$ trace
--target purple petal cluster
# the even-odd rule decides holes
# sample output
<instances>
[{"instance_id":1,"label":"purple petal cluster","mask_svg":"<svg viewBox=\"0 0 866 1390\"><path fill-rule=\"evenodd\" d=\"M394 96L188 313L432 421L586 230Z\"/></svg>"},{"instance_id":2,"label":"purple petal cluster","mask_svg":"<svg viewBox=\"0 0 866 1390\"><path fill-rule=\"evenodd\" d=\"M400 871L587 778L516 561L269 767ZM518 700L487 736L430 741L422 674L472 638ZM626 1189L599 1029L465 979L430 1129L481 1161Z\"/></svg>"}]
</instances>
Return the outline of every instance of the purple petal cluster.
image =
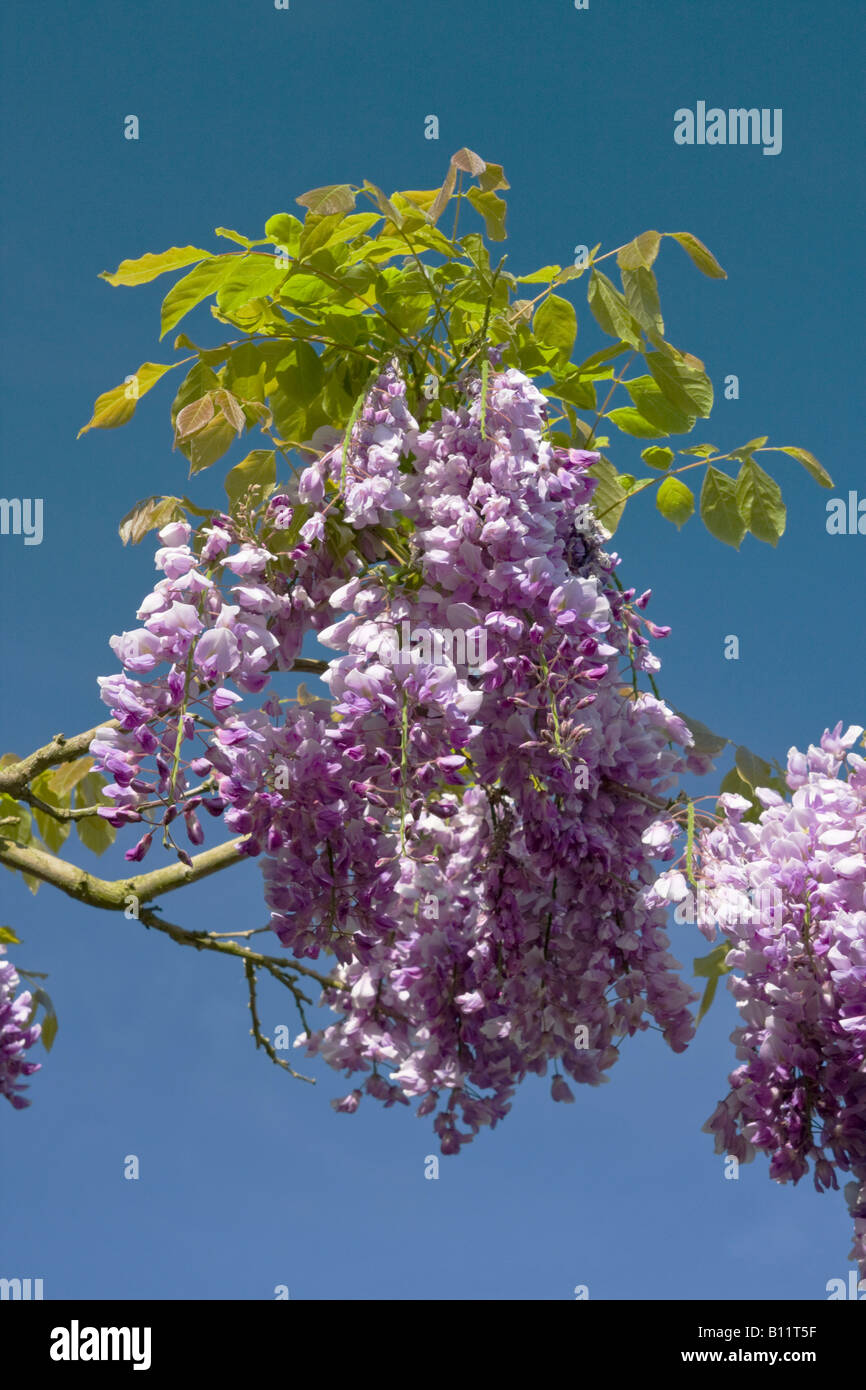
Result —
<instances>
[{"instance_id":1,"label":"purple petal cluster","mask_svg":"<svg viewBox=\"0 0 866 1390\"><path fill-rule=\"evenodd\" d=\"M328 479L341 485L344 520L356 529L374 526L388 514L403 509L408 501L401 484L400 463L405 451L407 431L416 425L407 405L405 384L395 364L390 364L370 387L356 422L352 427L345 453L342 442L302 473L298 495L302 502L319 505L325 496Z\"/></svg>"},{"instance_id":2,"label":"purple petal cluster","mask_svg":"<svg viewBox=\"0 0 866 1390\"><path fill-rule=\"evenodd\" d=\"M737 972L728 981L743 1020L732 1036L740 1062L729 1078L731 1090L706 1123L719 1151L748 1160L757 1149L769 1155L771 1178L797 1183L811 1168L816 1189L838 1188L837 1172L851 1173L854 1179L845 1189L854 1220L854 1257L866 1276L866 760L850 750L864 731L856 725L843 732L841 722L805 753L792 747L788 756L789 801L770 788L755 790L763 809L757 822L742 819L750 803L733 794L719 798L725 815L720 824L701 833L698 850L700 880L711 890L729 889L753 900L772 888L777 906L767 915L737 914L720 928L731 946L725 961Z\"/></svg>"},{"instance_id":3,"label":"purple petal cluster","mask_svg":"<svg viewBox=\"0 0 866 1390\"><path fill-rule=\"evenodd\" d=\"M229 770L219 753L220 732L231 710L248 694L258 695L269 685L273 671L289 668L301 649L304 634L328 620L327 597L359 561L354 556L337 566L324 550L302 543L291 552L294 571L291 583L279 565L280 559L256 538L238 538L231 518L220 516L193 537L188 523L172 523L161 530L155 565L164 574L136 613L142 627L111 638L110 644L125 671L98 680L102 699L122 728L101 727L90 747L97 769L110 777L103 794L114 804L100 813L116 827L143 821L150 827L125 858L140 862L151 848L154 824L161 821L169 843L176 847L169 826L181 815L189 842L197 847L205 838L199 818L202 810L220 816L227 804L209 787L210 795L197 796L191 787L195 780ZM276 539L291 519L287 497L279 497L268 511L269 534ZM217 726L216 751L211 747L213 726Z\"/></svg>"},{"instance_id":4,"label":"purple petal cluster","mask_svg":"<svg viewBox=\"0 0 866 1390\"><path fill-rule=\"evenodd\" d=\"M243 838L243 853L261 856L272 925L282 944L299 957L335 956L334 985L324 992L336 1021L297 1041L358 1083L335 1107L351 1114L364 1094L432 1116L443 1153L451 1153L506 1114L520 1079L553 1071L550 1094L561 1103L574 1099L568 1083L605 1082L624 1038L654 1023L677 1052L692 1037L691 999L668 949L664 903L644 900L674 832L654 807L688 765L691 736L683 722L654 696L636 693L638 673L659 669L647 638L666 635L642 616L650 594L622 589L590 509L596 453L556 448L547 439L546 399L520 371L490 372L485 403L479 378L466 382L463 403L423 430L412 416L394 363L374 383L345 448L336 445L269 506L262 536L238 536L227 517L193 536L183 523L164 528L156 563L164 575L139 612L142 628L111 641L128 673L102 680L102 695L123 727L93 743L120 820L151 817L150 799L196 828L200 801ZM311 629L335 655L324 678L332 700L303 705L281 702L267 682L294 659ZM396 650L404 623L416 632L485 639L483 659L472 665L455 648ZM353 549L331 545L333 518L357 532ZM401 565L375 565L386 529ZM298 506L307 511L296 545L287 540ZM211 784L199 798L188 780L194 774ZM262 696L257 709L239 708L243 694ZM141 857L150 846L150 830L128 856Z\"/></svg>"},{"instance_id":5,"label":"purple petal cluster","mask_svg":"<svg viewBox=\"0 0 866 1390\"><path fill-rule=\"evenodd\" d=\"M40 1069L41 1063L24 1061L24 1054L41 1036L40 1024L27 1025L32 1009L32 996L29 990L16 994L20 983L20 977L10 962L0 959L0 1093L7 1098L16 1109L26 1108L31 1102L22 1094L27 1088L21 1078L28 1077ZM5 956L7 947L0 943L0 957Z\"/></svg>"}]
</instances>

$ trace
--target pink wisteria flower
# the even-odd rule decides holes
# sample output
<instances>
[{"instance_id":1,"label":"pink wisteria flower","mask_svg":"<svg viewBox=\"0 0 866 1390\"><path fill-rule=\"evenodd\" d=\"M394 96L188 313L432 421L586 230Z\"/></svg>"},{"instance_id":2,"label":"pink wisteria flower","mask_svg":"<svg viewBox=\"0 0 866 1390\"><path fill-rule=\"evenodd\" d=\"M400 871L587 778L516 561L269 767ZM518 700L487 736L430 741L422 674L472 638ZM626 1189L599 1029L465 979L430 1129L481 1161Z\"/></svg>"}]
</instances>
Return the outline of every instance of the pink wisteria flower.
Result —
<instances>
[{"instance_id":1,"label":"pink wisteria flower","mask_svg":"<svg viewBox=\"0 0 866 1390\"><path fill-rule=\"evenodd\" d=\"M366 1097L431 1116L443 1153L456 1153L476 1132L504 1118L521 1078L553 1069L552 1096L570 1102L569 1081L596 1085L605 1079L625 1038L654 1024L678 1052L692 1037L691 990L681 979L664 930L670 894L643 895L671 850L673 827L652 805L691 763L686 725L656 697L623 687L624 673L658 669L643 613L649 594L620 589L590 509L596 453L554 447L547 439L546 398L517 370L490 373L484 429L478 377L465 382L465 402L422 429L407 406L405 382L393 363L372 387L348 442L337 441L266 507L264 539L237 536L231 518L216 518L197 533L175 524L162 530L156 564L165 574L138 611L144 626L111 640L127 671L100 681L102 696L122 728L98 734L91 751L106 774L112 822L147 821L128 858L139 861L152 849L155 824L183 825L193 846L202 842L201 810L221 815L246 856L260 857L271 926L285 949L300 958L330 954L336 986L323 992L334 1021L297 1042L358 1083L335 1107L348 1114ZM331 699L302 705L278 699L278 681L312 631L332 654L323 678ZM394 653L394 640L406 623L413 632L485 635L486 650L479 665L455 664L452 646ZM410 525L412 583L397 586L369 562L382 527L403 539ZM357 546L332 553L326 518L330 511L357 534ZM294 550L275 552L298 506L311 507Z\"/></svg>"}]
</instances>

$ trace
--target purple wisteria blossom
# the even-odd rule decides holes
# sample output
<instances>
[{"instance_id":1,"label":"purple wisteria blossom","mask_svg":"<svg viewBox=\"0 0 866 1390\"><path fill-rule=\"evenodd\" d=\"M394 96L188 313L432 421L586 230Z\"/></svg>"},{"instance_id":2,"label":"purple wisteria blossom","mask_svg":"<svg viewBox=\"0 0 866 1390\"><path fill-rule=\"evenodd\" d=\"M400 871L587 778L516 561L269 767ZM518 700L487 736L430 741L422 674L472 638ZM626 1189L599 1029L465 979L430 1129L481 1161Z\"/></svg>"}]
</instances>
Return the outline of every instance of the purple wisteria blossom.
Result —
<instances>
[{"instance_id":1,"label":"purple wisteria blossom","mask_svg":"<svg viewBox=\"0 0 866 1390\"><path fill-rule=\"evenodd\" d=\"M804 753L792 747L788 756L789 802L773 789L757 788L756 795L763 808L757 822L742 819L751 803L730 793L719 799L725 815L718 826L702 831L696 851L701 887L751 900L773 896L773 911L732 913L719 926L730 947L725 962L736 971L728 980L743 1022L732 1036L740 1063L730 1075L730 1091L706 1123L719 1151L747 1161L758 1150L768 1154L772 1179L797 1183L811 1168L816 1189L838 1188L837 1172L853 1174L845 1190L854 1221L854 1244L851 1254L866 1277L866 761L851 750L864 731L855 725L843 732L841 723ZM647 896L649 900L681 900L688 890L683 877L672 870ZM715 924L701 928L713 940Z\"/></svg>"},{"instance_id":2,"label":"purple wisteria blossom","mask_svg":"<svg viewBox=\"0 0 866 1390\"><path fill-rule=\"evenodd\" d=\"M24 1054L41 1036L40 1024L27 1025L33 1008L31 991L16 992L20 984L20 977L11 963L0 958L0 1094L6 1097L16 1110L28 1107L32 1102L22 1094L27 1089L23 1079L33 1074L41 1068L41 1064L24 1060ZM6 946L0 943L0 957L6 955Z\"/></svg>"},{"instance_id":3,"label":"purple wisteria blossom","mask_svg":"<svg viewBox=\"0 0 866 1390\"><path fill-rule=\"evenodd\" d=\"M649 906L640 892L656 879L655 858L669 858L673 829L653 806L691 761L689 729L659 698L634 692L633 674L658 670L643 612L650 595L616 585L617 556L607 554L590 510L596 453L556 448L547 441L546 399L520 371L490 372L483 428L480 379L465 381L464 403L423 430L409 411L400 370L392 363L372 387L346 447L336 443L268 505L262 538L237 540L229 518L218 518L197 537L175 524L161 532L157 563L165 574L138 613L143 626L111 642L128 672L101 680L102 695L122 729L100 731L90 751L108 774L113 823L145 818L145 834L126 856L137 861L151 848L156 801L167 829L181 814L191 842L200 843L199 808L221 815L247 856L260 856L273 931L295 957L333 956L336 987L324 990L334 1021L297 1042L358 1083L335 1107L351 1114L365 1095L431 1116L443 1153L452 1153L506 1114L521 1078L553 1070L552 1097L568 1104L573 1083L605 1081L624 1038L655 1024L676 1052L692 1037L691 993L669 952L663 901ZM273 679L292 664L310 631L334 654L324 678L332 700L300 705L278 701ZM392 655L404 622L416 631L484 633L486 657L474 668L458 667L440 646L436 660ZM382 527L406 550L410 582L398 584L379 567ZM357 533L355 548L330 546L330 515ZM306 509L295 548L284 537L301 507ZM191 777L210 783L199 796Z\"/></svg>"}]
</instances>

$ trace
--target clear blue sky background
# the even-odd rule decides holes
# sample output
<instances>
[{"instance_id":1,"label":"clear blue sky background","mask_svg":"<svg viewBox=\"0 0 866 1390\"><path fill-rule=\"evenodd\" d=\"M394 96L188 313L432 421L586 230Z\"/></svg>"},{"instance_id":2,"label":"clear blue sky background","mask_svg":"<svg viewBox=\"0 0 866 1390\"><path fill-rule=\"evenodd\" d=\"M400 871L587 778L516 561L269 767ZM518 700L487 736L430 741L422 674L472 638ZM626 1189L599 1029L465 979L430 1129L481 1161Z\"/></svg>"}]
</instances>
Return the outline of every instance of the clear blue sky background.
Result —
<instances>
[{"instance_id":1,"label":"clear blue sky background","mask_svg":"<svg viewBox=\"0 0 866 1390\"><path fill-rule=\"evenodd\" d=\"M173 386L157 387L128 428L74 439L96 396L147 360L174 360L157 338L162 285L114 290L95 277L124 258L188 242L209 247L220 223L258 237L267 217L316 184L370 178L387 189L437 186L452 152L464 144L504 165L510 180L509 265L522 271L572 259L575 243L616 245L648 227L691 230L710 245L730 274L726 282L704 280L671 242L657 263L670 338L703 357L718 389L714 421L700 437L729 448L760 434L813 449L836 479L834 494L821 491L784 455L771 462L789 503L788 530L776 552L748 538L739 554L713 541L695 520L679 534L639 498L617 537L625 580L655 589L651 616L675 629L661 649L663 693L676 705L768 757L813 740L837 720L865 722L862 595L866 536L828 536L826 499L865 487L862 440L862 17L855 0L592 2L582 13L567 0L440 0L426 5L364 0L293 0L287 12L264 0L33 5L18 0L2 10L2 494L45 498L45 539L40 548L2 537L2 747L24 754L61 729L71 734L100 720L94 678L115 668L107 637L128 627L154 577L151 547L123 551L116 522L142 495L185 490L185 461L170 449L167 414ZM0 1275L43 1277L46 1297L272 1298L279 1283L296 1299L570 1299L579 1283L595 1298L815 1298L848 1269L849 1225L842 1195L775 1187L760 1160L729 1182L701 1125L727 1087L735 1009L720 997L687 1054L672 1056L654 1033L627 1042L609 1085L581 1092L574 1107L550 1103L548 1082L526 1082L508 1119L425 1181L424 1156L435 1151L427 1121L365 1101L356 1117L336 1116L327 1102L346 1085L322 1066L315 1087L292 1081L252 1048L241 968L187 951L121 917L98 914L2 873L3 916L24 940L13 956L25 968L48 970L61 1030L22 1114L2 1107ZM710 105L783 108L783 153L770 158L754 147L676 147L673 112L700 99ZM228 930L265 922L258 868L252 863L165 903L186 926ZM285 997L263 986L263 1026L298 1025ZM674 928L676 952L685 963L708 948L694 929ZM600 344L579 283L574 289L586 354ZM191 486L205 503L221 496L220 467ZM221 341L207 313L185 326L198 341ZM123 1180L124 1155L140 1156L140 1181ZM722 399L725 374L739 375L740 401ZM723 660L725 635L740 636L740 661ZM141 140L123 139L123 117L139 115ZM440 141L423 139L425 115L439 115ZM112 850L98 871L121 873L121 854ZM614 456L624 468L637 458L627 440Z\"/></svg>"}]
</instances>

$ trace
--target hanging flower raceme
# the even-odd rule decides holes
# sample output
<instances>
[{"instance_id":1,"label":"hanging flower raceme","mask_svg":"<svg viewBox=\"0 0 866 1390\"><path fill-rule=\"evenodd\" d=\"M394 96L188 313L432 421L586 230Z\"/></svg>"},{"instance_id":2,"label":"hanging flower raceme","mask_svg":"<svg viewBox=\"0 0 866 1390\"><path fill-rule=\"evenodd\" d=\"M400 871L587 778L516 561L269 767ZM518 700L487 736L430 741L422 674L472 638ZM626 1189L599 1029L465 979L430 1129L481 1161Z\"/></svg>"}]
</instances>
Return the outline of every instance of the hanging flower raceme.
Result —
<instances>
[{"instance_id":1,"label":"hanging flower raceme","mask_svg":"<svg viewBox=\"0 0 866 1390\"><path fill-rule=\"evenodd\" d=\"M866 1276L866 761L851 750L864 729L838 725L805 753L790 749L787 774L790 802L768 787L755 789L762 811L756 821L743 819L751 803L731 793L718 799L725 814L719 825L702 832L696 849L699 884L743 908L723 914L719 930L730 945L725 962L737 972L729 980L743 1022L733 1035L740 1064L729 1077L731 1090L706 1123L719 1151L746 1161L757 1149L769 1155L771 1178L797 1183L811 1168L816 1189L838 1188L837 1171L854 1175L845 1189L854 1221L854 1257ZM657 888L674 902L688 891L683 877L673 873ZM713 940L716 925L707 922L704 931Z\"/></svg>"},{"instance_id":2,"label":"hanging flower raceme","mask_svg":"<svg viewBox=\"0 0 866 1390\"><path fill-rule=\"evenodd\" d=\"M336 1108L351 1113L365 1094L432 1114L443 1152L451 1152L506 1113L518 1081L553 1068L553 1099L572 1099L567 1080L599 1084L616 1059L622 1038L655 1023L676 1051L692 1036L691 995L668 951L664 904L645 901L657 858L669 857L673 828L656 809L683 769L703 770L686 727L656 696L637 693L637 674L659 669L645 634L665 636L642 616L650 594L621 589L590 509L595 453L554 447L546 438L546 399L521 372L508 370L466 382L464 403L423 430L411 414L399 370L392 364L376 380L350 433L269 504L262 536L240 538L226 517L194 537L183 523L163 529L156 563L165 575L139 612L144 627L111 642L129 672L102 681L102 694L123 729L98 735L92 750L109 773L114 821L163 818L165 836L178 814L198 830L198 805L222 814L247 854L261 855L272 925L284 946L300 957L333 952L339 987L325 991L335 1022L297 1041L339 1070L364 1079ZM332 701L288 705L265 687L273 673L291 666L307 630L335 653L324 676ZM293 547L280 538L296 525L298 508L305 517ZM241 696L262 693L258 709L240 709ZM128 857L148 852L152 826Z\"/></svg>"},{"instance_id":3,"label":"hanging flower raceme","mask_svg":"<svg viewBox=\"0 0 866 1390\"><path fill-rule=\"evenodd\" d=\"M40 1070L41 1064L24 1060L24 1054L41 1036L41 1025L28 1023L32 1015L33 1003L30 991L17 992L20 982L18 973L10 962L0 959L0 1093L7 1098L16 1109L26 1108L31 1102L22 1093L27 1089L22 1079ZM0 957L6 956L6 947L0 942Z\"/></svg>"}]
</instances>

